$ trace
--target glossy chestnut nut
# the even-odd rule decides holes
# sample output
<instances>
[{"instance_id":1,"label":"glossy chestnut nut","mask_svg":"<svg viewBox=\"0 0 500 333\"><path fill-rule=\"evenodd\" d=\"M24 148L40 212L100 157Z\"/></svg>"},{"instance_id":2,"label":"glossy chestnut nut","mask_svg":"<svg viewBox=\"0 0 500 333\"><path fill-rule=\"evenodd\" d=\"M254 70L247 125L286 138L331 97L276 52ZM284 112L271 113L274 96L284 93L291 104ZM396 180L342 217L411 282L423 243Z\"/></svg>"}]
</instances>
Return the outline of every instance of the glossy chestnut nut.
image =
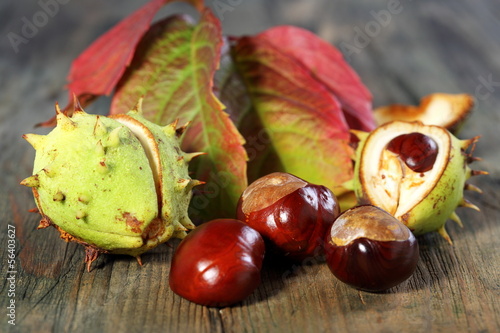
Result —
<instances>
[{"instance_id":1,"label":"glossy chestnut nut","mask_svg":"<svg viewBox=\"0 0 500 333\"><path fill-rule=\"evenodd\" d=\"M260 274L265 251L265 244L259 233L240 221L232 219L216 219L202 224L189 233L179 245L174 254L171 264L169 279L170 287L175 293L188 300L202 305L220 307L228 306L240 302L250 295L260 284Z\"/></svg>"},{"instance_id":2,"label":"glossy chestnut nut","mask_svg":"<svg viewBox=\"0 0 500 333\"><path fill-rule=\"evenodd\" d=\"M419 250L417 241L411 231L403 224L384 210L370 205L353 207L341 214L334 223L327 234L325 248L327 264L334 275L340 280L358 289L369 291L380 291L388 289L397 285L409 278L415 271L419 257Z\"/></svg>"},{"instance_id":3,"label":"glossy chestnut nut","mask_svg":"<svg viewBox=\"0 0 500 333\"><path fill-rule=\"evenodd\" d=\"M412 132L414 133L403 134L396 137L390 141L387 147L388 150L398 155L401 159L409 168L415 172L425 172L432 169L438 153L438 145L433 139L428 136L418 132Z\"/></svg>"},{"instance_id":4,"label":"glossy chestnut nut","mask_svg":"<svg viewBox=\"0 0 500 333\"><path fill-rule=\"evenodd\" d=\"M257 179L244 191L239 201L237 211L237 217L259 232L275 249L295 260L300 260L322 254L324 235L340 212L339 205L335 196L329 189L323 186L311 184L299 178L287 173L276 172Z\"/></svg>"}]
</instances>

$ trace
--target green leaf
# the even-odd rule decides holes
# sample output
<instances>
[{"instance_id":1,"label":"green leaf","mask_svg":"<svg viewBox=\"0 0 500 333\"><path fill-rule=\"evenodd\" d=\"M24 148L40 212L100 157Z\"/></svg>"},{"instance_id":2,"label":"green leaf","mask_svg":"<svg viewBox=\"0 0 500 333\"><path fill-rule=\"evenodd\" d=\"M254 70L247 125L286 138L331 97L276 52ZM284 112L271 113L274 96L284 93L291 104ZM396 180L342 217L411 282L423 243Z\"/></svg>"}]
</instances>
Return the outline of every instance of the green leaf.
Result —
<instances>
[{"instance_id":1,"label":"green leaf","mask_svg":"<svg viewBox=\"0 0 500 333\"><path fill-rule=\"evenodd\" d=\"M190 152L199 151L207 152L207 156L199 157L193 164L194 177L207 182L198 194L194 196L191 206L191 214L193 218L233 217L239 196L247 186L246 167L247 156L243 146L244 140L227 114L223 111L224 107L215 96L212 90L214 73L219 63L222 38L220 23L208 9L203 11L199 22L195 24L185 17L174 17L160 22L153 26L141 42L134 60L119 84L113 100L111 113L122 113L131 109L140 97L144 95L143 108L145 117L155 122L163 125L179 119L181 123L191 122L183 138L183 149Z\"/></svg>"}]
</instances>

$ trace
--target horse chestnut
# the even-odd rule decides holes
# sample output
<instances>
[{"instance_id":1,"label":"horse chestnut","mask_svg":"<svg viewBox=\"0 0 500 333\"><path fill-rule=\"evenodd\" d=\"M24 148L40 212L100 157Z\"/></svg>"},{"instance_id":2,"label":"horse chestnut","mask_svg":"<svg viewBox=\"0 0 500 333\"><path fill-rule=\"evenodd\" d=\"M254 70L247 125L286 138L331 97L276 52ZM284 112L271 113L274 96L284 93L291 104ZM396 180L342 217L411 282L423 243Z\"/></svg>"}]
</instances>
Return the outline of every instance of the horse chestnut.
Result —
<instances>
[{"instance_id":1,"label":"horse chestnut","mask_svg":"<svg viewBox=\"0 0 500 333\"><path fill-rule=\"evenodd\" d=\"M299 178L287 173L275 172L260 178L251 184L243 193L239 201L237 211L237 217L256 230L279 251L293 259L300 260L320 254L322 249L324 236L326 232L340 212L339 205L336 198L330 190L323 186L311 184Z\"/></svg>"},{"instance_id":2,"label":"horse chestnut","mask_svg":"<svg viewBox=\"0 0 500 333\"><path fill-rule=\"evenodd\" d=\"M432 169L436 160L438 152L438 144L430 137L418 132L411 132L413 133L403 134L398 136L390 141L387 147L388 150L398 155L413 172L425 172Z\"/></svg>"},{"instance_id":3,"label":"horse chestnut","mask_svg":"<svg viewBox=\"0 0 500 333\"><path fill-rule=\"evenodd\" d=\"M370 291L382 291L395 286L409 278L416 269L419 256L418 244L412 232L403 224L388 213L374 206L368 205L351 208L338 217L327 234L325 247L327 264L334 275L342 281L358 289Z\"/></svg>"},{"instance_id":4,"label":"horse chestnut","mask_svg":"<svg viewBox=\"0 0 500 333\"><path fill-rule=\"evenodd\" d=\"M240 221L232 219L217 219L200 225L188 234L179 245L172 260L169 278L170 287L175 293L191 301L202 305L222 307L234 304L243 300L255 290L260 283L260 273L265 251L265 244L259 233Z\"/></svg>"}]
</instances>

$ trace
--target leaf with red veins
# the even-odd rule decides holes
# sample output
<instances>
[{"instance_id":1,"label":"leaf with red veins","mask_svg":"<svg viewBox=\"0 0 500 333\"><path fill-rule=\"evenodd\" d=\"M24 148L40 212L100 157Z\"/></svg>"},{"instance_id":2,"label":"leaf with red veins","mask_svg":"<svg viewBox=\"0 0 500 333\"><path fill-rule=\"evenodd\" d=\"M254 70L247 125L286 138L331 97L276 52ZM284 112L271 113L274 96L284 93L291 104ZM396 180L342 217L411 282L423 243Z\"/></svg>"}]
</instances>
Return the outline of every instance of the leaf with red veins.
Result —
<instances>
[{"instance_id":1,"label":"leaf with red veins","mask_svg":"<svg viewBox=\"0 0 500 333\"><path fill-rule=\"evenodd\" d=\"M322 83L325 87L335 95L340 103L345 117L350 128L366 131L371 131L376 127L372 110L372 96L356 73L344 59L341 53L336 48L309 31L294 26L279 26L268 30L258 35L253 39L257 42L264 39L305 67L315 79Z\"/></svg>"},{"instance_id":2,"label":"leaf with red veins","mask_svg":"<svg viewBox=\"0 0 500 333\"><path fill-rule=\"evenodd\" d=\"M186 84L191 79L192 71L191 60L192 37L195 27L193 19L187 16L174 16L163 20L153 25L138 46L138 50L133 61L118 84L112 100L110 114L126 113L133 108L139 98L144 97L142 105L143 114L148 120L164 126L176 119L182 124L192 120L192 115L188 113L193 107L194 100L191 85Z\"/></svg>"},{"instance_id":3,"label":"leaf with red veins","mask_svg":"<svg viewBox=\"0 0 500 333\"><path fill-rule=\"evenodd\" d=\"M348 144L349 140L349 129L338 101L322 82L317 80L304 65L266 39L258 37L242 37L236 40L232 48L233 64L225 64L237 71L237 75L231 75L227 69L223 69L226 79L218 91L222 96L232 95L229 90L239 90L237 79L242 80L249 96L250 106L243 102L245 110L231 113L237 120L239 128L247 141L246 149L249 155L249 180L251 181L270 172L277 171L289 172L310 182L324 185L339 193L343 192L339 185L352 177L351 149ZM230 105L237 107L233 100Z\"/></svg>"},{"instance_id":4,"label":"leaf with red veins","mask_svg":"<svg viewBox=\"0 0 500 333\"><path fill-rule=\"evenodd\" d=\"M153 26L141 43L139 52L120 82L112 101L112 114L129 111L140 97L144 97L142 107L144 116L153 122L165 125L179 118L180 124L191 122L182 139L183 151L199 151L206 152L207 156L200 157L192 162L193 178L208 182L192 200L190 215L195 218L201 215L205 219L212 217L234 217L236 205L240 195L247 185L246 168L246 153L243 146L244 140L227 114L223 111L224 107L212 92L213 76L219 64L222 35L220 22L207 8L196 25L186 18L177 16L160 22Z\"/></svg>"}]
</instances>

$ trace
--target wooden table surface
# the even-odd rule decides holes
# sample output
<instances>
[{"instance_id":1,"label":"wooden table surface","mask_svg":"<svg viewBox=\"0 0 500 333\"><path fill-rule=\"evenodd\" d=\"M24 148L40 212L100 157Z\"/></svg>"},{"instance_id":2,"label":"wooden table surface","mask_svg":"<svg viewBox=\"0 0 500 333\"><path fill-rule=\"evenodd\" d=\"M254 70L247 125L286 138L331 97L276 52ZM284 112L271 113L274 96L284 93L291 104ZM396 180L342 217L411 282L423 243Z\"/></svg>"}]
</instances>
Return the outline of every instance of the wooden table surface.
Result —
<instances>
[{"instance_id":1,"label":"wooden table surface","mask_svg":"<svg viewBox=\"0 0 500 333\"><path fill-rule=\"evenodd\" d=\"M472 1L460 0L381 1L281 0L277 1L251 0L232 1L232 7L221 16L226 34L252 34L278 24L291 24L310 29L343 50L374 96L374 106L392 103L417 103L422 96L435 92L468 93L476 97L476 110L459 135L462 139L482 135L475 154L483 158L474 168L489 171L490 175L477 177L473 182L484 190L484 195L468 194L468 198L481 208L481 212L459 209L464 229L448 221L447 229L454 242L452 247L435 233L418 237L421 253L416 273L405 283L384 293L360 292L337 281L324 263L300 265L268 263L262 271L262 285L243 304L221 309L199 306L178 297L168 288L168 273L173 250L178 243L160 247L143 256L144 267L139 267L132 257L102 256L90 273L86 272L81 247L61 241L54 229L36 230L39 217L26 211L34 206L30 190L19 185L19 181L31 174L34 151L20 136L26 132L46 133L47 129L33 129L33 125L52 116L54 102L66 103L65 80L71 62L93 39L146 1L114 0L60 1L25 42L14 47L7 36L12 32L20 35L26 22L43 19L44 4L57 2L3 0L0 4L0 218L0 332L390 332L500 332L500 126L500 5L497 0ZM15 232L15 273L7 273L9 229ZM102 99L86 111L106 114L110 100ZM8 323L9 304L15 304L15 326ZM361 39L358 32L372 28L369 38ZM177 6L161 13L166 14L185 6ZM395 5L398 11L388 12Z\"/></svg>"}]
</instances>

